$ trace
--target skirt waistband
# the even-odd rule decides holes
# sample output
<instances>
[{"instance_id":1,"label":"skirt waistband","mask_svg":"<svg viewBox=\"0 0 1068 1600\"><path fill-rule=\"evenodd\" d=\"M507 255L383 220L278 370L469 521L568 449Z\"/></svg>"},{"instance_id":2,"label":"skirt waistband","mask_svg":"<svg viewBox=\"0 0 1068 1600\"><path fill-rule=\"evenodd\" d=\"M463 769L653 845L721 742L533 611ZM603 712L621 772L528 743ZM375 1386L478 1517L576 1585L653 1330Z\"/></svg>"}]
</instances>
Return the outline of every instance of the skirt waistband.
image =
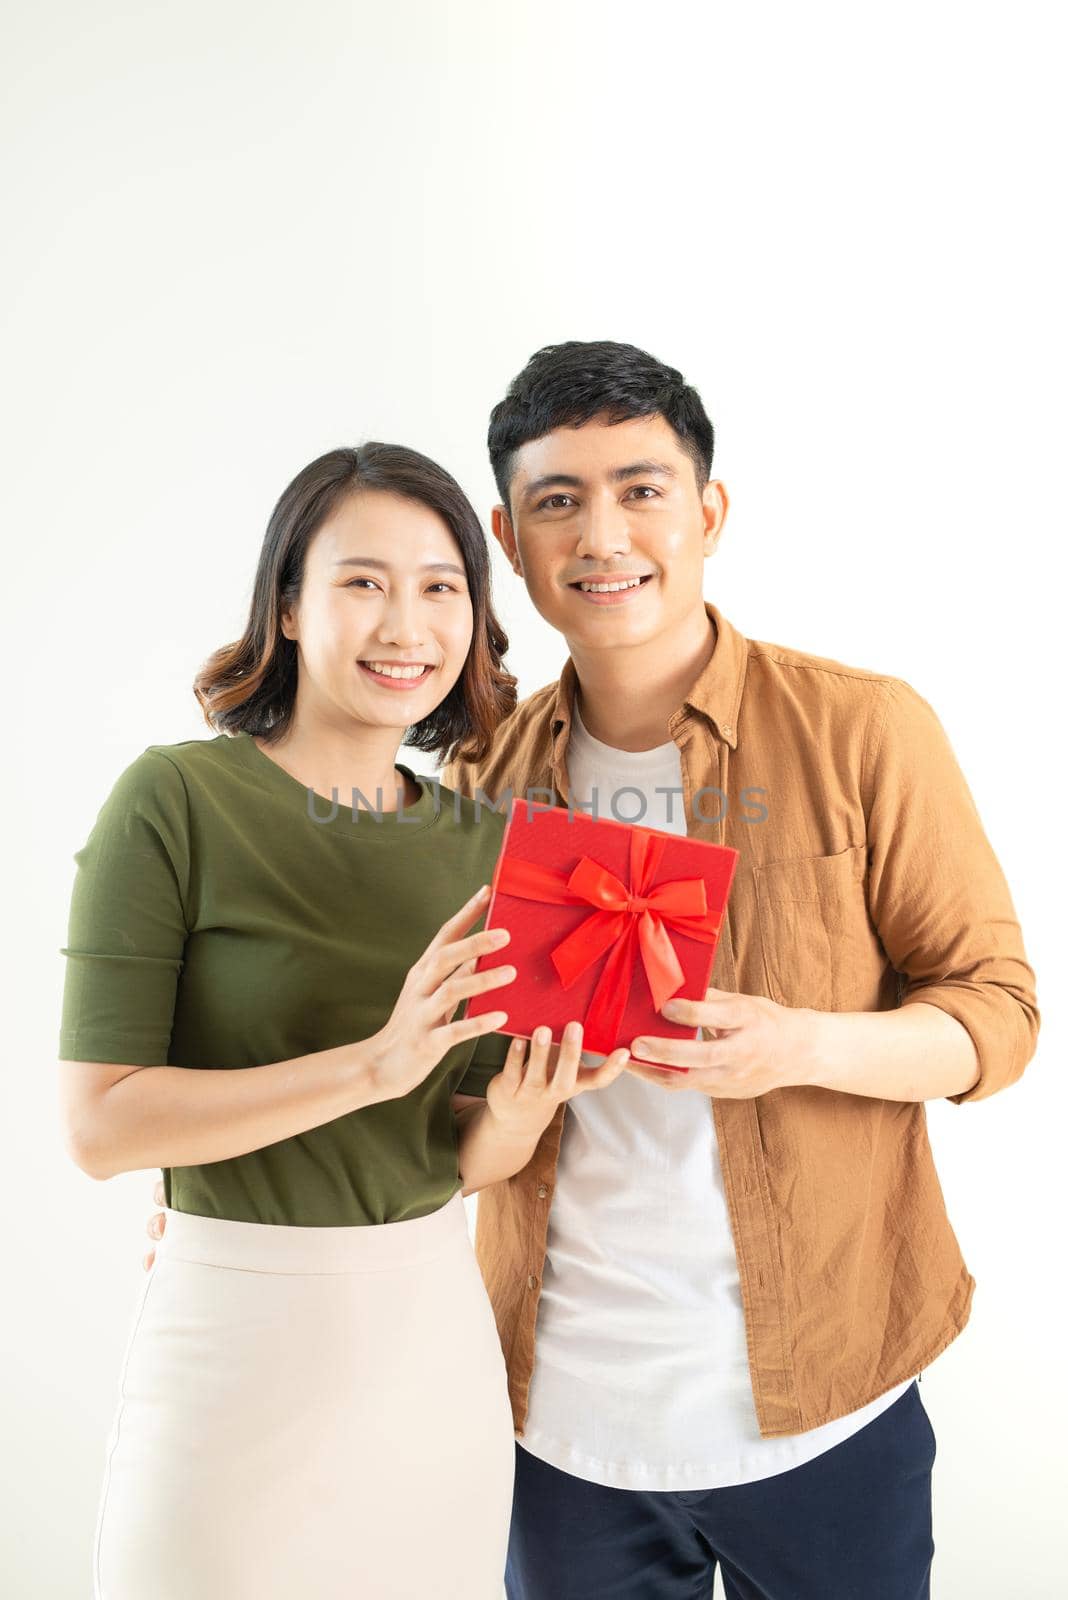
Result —
<instances>
[{"instance_id":1,"label":"skirt waistband","mask_svg":"<svg viewBox=\"0 0 1068 1600\"><path fill-rule=\"evenodd\" d=\"M165 1208L166 1222L162 1238L157 1245L157 1256L234 1269L270 1273L317 1274L353 1272L410 1266L439 1255L459 1238L469 1238L461 1188L441 1208L425 1216L383 1224L338 1227L273 1225L215 1218Z\"/></svg>"}]
</instances>

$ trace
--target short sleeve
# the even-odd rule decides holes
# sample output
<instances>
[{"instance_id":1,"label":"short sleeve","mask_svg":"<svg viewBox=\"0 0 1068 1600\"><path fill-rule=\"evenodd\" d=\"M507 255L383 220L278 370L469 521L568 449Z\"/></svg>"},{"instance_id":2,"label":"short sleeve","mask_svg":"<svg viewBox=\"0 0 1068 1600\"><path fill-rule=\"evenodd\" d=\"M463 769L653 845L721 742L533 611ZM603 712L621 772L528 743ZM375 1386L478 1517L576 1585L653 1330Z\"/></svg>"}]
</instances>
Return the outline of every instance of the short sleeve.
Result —
<instances>
[{"instance_id":1,"label":"short sleeve","mask_svg":"<svg viewBox=\"0 0 1068 1600\"><path fill-rule=\"evenodd\" d=\"M77 867L70 905L62 1011L59 1058L147 1066L167 1064L179 977L187 933L186 909L189 878L189 808L181 772L167 756L149 747L120 775L100 810L86 844L73 856Z\"/></svg>"},{"instance_id":2,"label":"short sleeve","mask_svg":"<svg viewBox=\"0 0 1068 1600\"><path fill-rule=\"evenodd\" d=\"M457 1093L484 1098L489 1081L502 1070L512 1040L510 1036L494 1033L477 1037L472 1057L463 1078L456 1088Z\"/></svg>"}]
</instances>

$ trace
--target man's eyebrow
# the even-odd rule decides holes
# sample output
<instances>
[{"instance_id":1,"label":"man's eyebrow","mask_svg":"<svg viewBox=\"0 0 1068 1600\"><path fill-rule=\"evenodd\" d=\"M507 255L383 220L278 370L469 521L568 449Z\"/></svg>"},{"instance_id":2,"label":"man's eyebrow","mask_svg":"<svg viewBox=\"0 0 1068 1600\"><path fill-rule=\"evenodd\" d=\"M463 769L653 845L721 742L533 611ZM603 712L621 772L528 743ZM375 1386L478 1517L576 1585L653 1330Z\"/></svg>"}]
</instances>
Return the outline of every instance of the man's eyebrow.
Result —
<instances>
[{"instance_id":1,"label":"man's eyebrow","mask_svg":"<svg viewBox=\"0 0 1068 1600\"><path fill-rule=\"evenodd\" d=\"M619 482L637 476L658 476L675 478L678 474L669 464L650 459L642 459L625 466L613 469L608 475L612 481Z\"/></svg>"},{"instance_id":2,"label":"man's eyebrow","mask_svg":"<svg viewBox=\"0 0 1068 1600\"><path fill-rule=\"evenodd\" d=\"M525 487L523 493L523 500L528 501L550 487L580 488L584 485L584 480L576 476L559 473L551 473L532 480Z\"/></svg>"},{"instance_id":3,"label":"man's eyebrow","mask_svg":"<svg viewBox=\"0 0 1068 1600\"><path fill-rule=\"evenodd\" d=\"M334 566L355 565L368 567L388 572L392 570L392 564L380 559L362 556L353 556L333 562ZM424 563L419 570L424 571L447 571L466 577L464 568L453 563L444 562Z\"/></svg>"},{"instance_id":4,"label":"man's eyebrow","mask_svg":"<svg viewBox=\"0 0 1068 1600\"><path fill-rule=\"evenodd\" d=\"M668 478L677 478L676 470L666 463L650 459L642 459L613 469L607 474L611 482L622 482L637 476L658 476ZM577 489L585 486L585 480L577 476L554 472L532 480L524 489L522 498L526 504L549 488Z\"/></svg>"}]
</instances>

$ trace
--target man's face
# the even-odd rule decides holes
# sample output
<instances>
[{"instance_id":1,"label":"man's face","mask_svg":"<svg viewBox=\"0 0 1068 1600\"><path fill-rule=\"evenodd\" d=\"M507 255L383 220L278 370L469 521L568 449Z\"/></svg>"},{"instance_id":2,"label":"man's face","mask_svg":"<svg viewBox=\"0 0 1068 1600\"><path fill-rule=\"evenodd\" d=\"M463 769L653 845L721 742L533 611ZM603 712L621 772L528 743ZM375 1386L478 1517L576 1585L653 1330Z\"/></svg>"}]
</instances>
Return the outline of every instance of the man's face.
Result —
<instances>
[{"instance_id":1,"label":"man's face","mask_svg":"<svg viewBox=\"0 0 1068 1600\"><path fill-rule=\"evenodd\" d=\"M499 507L494 511L493 530L514 569L522 573L535 608L577 648L592 648L640 644L659 636L669 639L674 628L703 604L703 565L716 546L728 503L724 489L716 479L700 490L693 461L661 415L611 424L597 418L578 428L562 428L520 447L511 484L510 509ZM578 585L595 577L610 582L638 578L638 585L606 593L585 591Z\"/></svg>"}]
</instances>

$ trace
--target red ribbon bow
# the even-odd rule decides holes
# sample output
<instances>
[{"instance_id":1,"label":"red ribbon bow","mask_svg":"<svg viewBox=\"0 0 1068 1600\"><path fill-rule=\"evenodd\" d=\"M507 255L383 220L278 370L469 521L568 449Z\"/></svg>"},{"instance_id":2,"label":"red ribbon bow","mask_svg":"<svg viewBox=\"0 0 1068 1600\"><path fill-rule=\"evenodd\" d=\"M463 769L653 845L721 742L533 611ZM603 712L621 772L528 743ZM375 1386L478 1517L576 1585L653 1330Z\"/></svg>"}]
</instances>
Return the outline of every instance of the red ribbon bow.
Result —
<instances>
[{"instance_id":1,"label":"red ribbon bow","mask_svg":"<svg viewBox=\"0 0 1068 1600\"><path fill-rule=\"evenodd\" d=\"M584 1047L606 1053L615 1048L628 999L637 945L657 1010L682 986L684 976L667 928L713 945L720 930L721 916L708 908L705 881L698 877L659 883L654 882L666 839L635 829L630 835L629 873L632 887L628 888L613 872L584 854L569 875L527 861L506 857L501 862L496 886L500 893L553 904L588 903L597 909L551 951L551 958L564 988L570 987L606 950L610 952L593 994L584 1023Z\"/></svg>"}]
</instances>

